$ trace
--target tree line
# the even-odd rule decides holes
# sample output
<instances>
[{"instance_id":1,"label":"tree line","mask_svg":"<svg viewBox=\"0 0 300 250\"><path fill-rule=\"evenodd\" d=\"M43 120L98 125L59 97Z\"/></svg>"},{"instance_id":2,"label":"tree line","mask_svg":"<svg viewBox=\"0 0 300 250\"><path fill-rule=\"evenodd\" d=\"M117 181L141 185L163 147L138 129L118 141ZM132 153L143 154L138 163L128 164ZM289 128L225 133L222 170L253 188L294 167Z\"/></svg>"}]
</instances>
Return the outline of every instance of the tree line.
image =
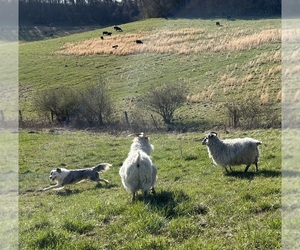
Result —
<instances>
[{"instance_id":1,"label":"tree line","mask_svg":"<svg viewBox=\"0 0 300 250\"><path fill-rule=\"evenodd\" d=\"M19 0L19 16L20 22L30 22L34 24L50 24L54 23L77 24L97 24L102 25L119 24L146 18L190 17L191 18L227 17L237 18L259 16L277 16L281 14L281 0L118 0L27 0Z\"/></svg>"}]
</instances>

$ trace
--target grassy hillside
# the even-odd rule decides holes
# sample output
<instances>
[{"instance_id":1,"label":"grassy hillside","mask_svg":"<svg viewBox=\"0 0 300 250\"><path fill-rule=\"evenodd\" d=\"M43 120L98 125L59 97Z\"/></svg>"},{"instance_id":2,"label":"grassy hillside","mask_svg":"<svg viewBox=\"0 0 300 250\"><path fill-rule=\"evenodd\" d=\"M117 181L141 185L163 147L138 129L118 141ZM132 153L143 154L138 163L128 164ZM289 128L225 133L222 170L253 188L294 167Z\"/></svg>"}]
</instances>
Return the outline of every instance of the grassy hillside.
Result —
<instances>
[{"instance_id":1,"label":"grassy hillside","mask_svg":"<svg viewBox=\"0 0 300 250\"><path fill-rule=\"evenodd\" d=\"M155 148L152 157L158 168L157 194L131 204L131 195L123 189L118 172L120 167L128 152L132 138L124 136L119 137L89 132L74 132L62 130L46 131L37 134L20 132L19 175L20 181L19 216L20 249L177 249L281 249L281 147L279 130L260 130L245 132L238 132L229 135L219 134L223 138L243 136L255 137L265 143L261 146L260 173L254 173L255 166L251 166L248 173L243 173L244 166L234 167L232 173L226 175L220 167L214 166L208 157L206 147L201 145L200 140L203 134L194 133L178 134L151 134L151 142ZM110 162L114 167L101 175L111 183L97 188L96 184L88 181L57 191L40 192L39 190L50 185L49 172L54 167L78 168L95 165L100 162Z\"/></svg>"},{"instance_id":2,"label":"grassy hillside","mask_svg":"<svg viewBox=\"0 0 300 250\"><path fill-rule=\"evenodd\" d=\"M19 169L19 217L20 249L220 249L281 249L281 154L280 131L275 129L265 130L238 131L227 134L218 131L221 138L253 137L264 142L261 146L260 172L255 173L252 165L248 173L244 173L244 166L234 167L232 172L227 174L218 166L213 165L205 147L200 144L204 133L166 134L151 134L151 141L155 148L152 157L158 168L157 195L151 195L132 204L131 195L123 189L118 171L128 152L132 139L121 134L113 135L88 131L52 130L41 129L38 133L20 132ZM128 111L130 117L144 93L161 84L182 81L190 87L186 103L176 114L177 122L197 124L201 130L216 125L225 124L227 120L225 104L248 97L254 99L263 107L271 106L274 116L280 117L281 84L280 47L280 19L247 20L151 19L122 25L123 32L116 32L110 27L62 37L55 36L41 41L34 41L24 34L28 42L20 42L20 109L25 120L37 119L37 114L33 102L34 97L44 90L65 86L80 90L103 79L107 82L117 107L116 117L121 116L123 111ZM80 168L94 165L100 162L110 162L114 167L101 175L111 183L100 186L88 181L60 190L45 192L39 190L52 184L49 180L49 171L55 167ZM99 38L104 30L114 32L111 37L105 36L103 41ZM144 44L134 44L136 39L142 39ZM222 26L216 26L216 21L220 22ZM119 45L113 50L112 45Z\"/></svg>"},{"instance_id":3,"label":"grassy hillside","mask_svg":"<svg viewBox=\"0 0 300 250\"><path fill-rule=\"evenodd\" d=\"M249 96L263 105L271 105L273 113L280 117L281 84L280 86L281 69L280 62L280 19L254 20L216 20L182 19L171 20L161 19L151 19L137 22L125 24L121 26L124 32L114 32L112 26L105 28L59 38L48 39L43 41L21 43L19 48L20 54L20 107L24 119L29 120L37 117L32 101L33 97L41 91L62 86L69 86L80 89L90 84L97 83L101 78L107 82L113 94L114 100L117 107L116 117L121 116L123 111L132 112L136 104L149 89L164 83L183 81L189 86L188 102L175 114L179 122L196 122L211 125L227 123L225 104L242 99ZM113 32L111 37L105 36L103 41L99 38L104 30ZM144 44L134 44L135 39L142 39ZM220 22L222 26L216 26L216 21ZM118 45L118 49L113 49L112 45Z\"/></svg>"}]
</instances>

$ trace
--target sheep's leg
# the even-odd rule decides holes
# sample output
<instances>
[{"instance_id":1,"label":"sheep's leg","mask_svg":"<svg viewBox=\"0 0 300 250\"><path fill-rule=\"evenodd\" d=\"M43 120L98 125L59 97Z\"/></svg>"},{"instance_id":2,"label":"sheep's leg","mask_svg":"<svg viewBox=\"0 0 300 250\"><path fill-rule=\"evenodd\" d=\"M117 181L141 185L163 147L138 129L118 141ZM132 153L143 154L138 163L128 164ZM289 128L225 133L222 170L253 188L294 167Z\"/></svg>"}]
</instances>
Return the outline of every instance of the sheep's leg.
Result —
<instances>
[{"instance_id":1,"label":"sheep's leg","mask_svg":"<svg viewBox=\"0 0 300 250\"><path fill-rule=\"evenodd\" d=\"M250 166L251 165L247 165L245 169L245 172L247 172Z\"/></svg>"},{"instance_id":2,"label":"sheep's leg","mask_svg":"<svg viewBox=\"0 0 300 250\"><path fill-rule=\"evenodd\" d=\"M258 162L255 162L256 170L257 173L259 171L258 166Z\"/></svg>"},{"instance_id":3,"label":"sheep's leg","mask_svg":"<svg viewBox=\"0 0 300 250\"><path fill-rule=\"evenodd\" d=\"M226 166L224 167L226 171L226 173L230 173L229 172Z\"/></svg>"},{"instance_id":4,"label":"sheep's leg","mask_svg":"<svg viewBox=\"0 0 300 250\"><path fill-rule=\"evenodd\" d=\"M136 192L133 192L132 201L133 203L136 199Z\"/></svg>"},{"instance_id":5,"label":"sheep's leg","mask_svg":"<svg viewBox=\"0 0 300 250\"><path fill-rule=\"evenodd\" d=\"M145 199L147 195L147 191L144 191L143 194L143 198Z\"/></svg>"}]
</instances>

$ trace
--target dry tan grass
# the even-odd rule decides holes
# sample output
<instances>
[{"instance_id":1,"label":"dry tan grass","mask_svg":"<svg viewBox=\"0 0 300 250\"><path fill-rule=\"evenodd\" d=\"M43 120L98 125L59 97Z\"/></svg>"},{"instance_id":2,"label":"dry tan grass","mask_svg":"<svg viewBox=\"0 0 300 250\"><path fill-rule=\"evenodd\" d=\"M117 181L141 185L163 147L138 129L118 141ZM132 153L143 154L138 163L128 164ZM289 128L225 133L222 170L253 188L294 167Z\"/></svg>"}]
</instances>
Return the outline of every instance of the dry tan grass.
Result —
<instances>
[{"instance_id":1,"label":"dry tan grass","mask_svg":"<svg viewBox=\"0 0 300 250\"><path fill-rule=\"evenodd\" d=\"M282 69L282 66L280 65L276 65L272 67L271 67L268 72L268 74L267 72L268 76L272 76L278 74L280 74Z\"/></svg>"},{"instance_id":2,"label":"dry tan grass","mask_svg":"<svg viewBox=\"0 0 300 250\"><path fill-rule=\"evenodd\" d=\"M300 102L300 90L296 91L296 92L294 96L293 102L295 103L296 102Z\"/></svg>"},{"instance_id":3,"label":"dry tan grass","mask_svg":"<svg viewBox=\"0 0 300 250\"><path fill-rule=\"evenodd\" d=\"M288 61L291 62L299 62L300 58L300 49L295 49L288 58Z\"/></svg>"},{"instance_id":4,"label":"dry tan grass","mask_svg":"<svg viewBox=\"0 0 300 250\"><path fill-rule=\"evenodd\" d=\"M280 90L277 94L276 98L276 102L281 102L282 100L282 90Z\"/></svg>"},{"instance_id":5,"label":"dry tan grass","mask_svg":"<svg viewBox=\"0 0 300 250\"><path fill-rule=\"evenodd\" d=\"M283 76L287 78L292 77L299 77L300 73L300 65L296 65L286 66L283 65L284 69L283 72Z\"/></svg>"},{"instance_id":6,"label":"dry tan grass","mask_svg":"<svg viewBox=\"0 0 300 250\"><path fill-rule=\"evenodd\" d=\"M205 89L207 90L204 90L199 93L193 94L189 94L187 97L187 101L191 103L197 103L205 101L212 101L215 95L215 94L214 90L210 89Z\"/></svg>"},{"instance_id":7,"label":"dry tan grass","mask_svg":"<svg viewBox=\"0 0 300 250\"><path fill-rule=\"evenodd\" d=\"M186 28L184 29L176 30L172 31L168 30L162 30L142 31L135 33L127 33L114 35L110 37L106 36L103 40L96 38L90 39L82 42L66 44L58 53L64 55L87 55L104 54L127 55L139 53L159 53L163 54L167 53L190 54L194 53L226 51L230 52L247 50L267 43L280 41L280 29L272 29L260 31L252 34L248 34L248 31L241 30L235 31L235 34L232 34L225 29L223 30L213 31L204 29ZM144 44L136 44L134 40L142 40ZM118 48L114 49L114 45L118 45Z\"/></svg>"},{"instance_id":8,"label":"dry tan grass","mask_svg":"<svg viewBox=\"0 0 300 250\"><path fill-rule=\"evenodd\" d=\"M223 90L223 94L232 93L239 93L245 89L248 84L255 82L258 84L257 87L256 95L261 104L265 105L276 102L280 102L281 98L278 93L277 97L270 89L269 91L268 84L272 78L275 81L280 81L281 71L281 53L279 49L274 51L270 51L260 54L248 62L244 65L238 65L234 64L227 66L226 71L231 73L221 74L218 78L217 84L216 88ZM268 69L265 68L264 65L269 65ZM241 71L244 72L241 76Z\"/></svg>"},{"instance_id":9,"label":"dry tan grass","mask_svg":"<svg viewBox=\"0 0 300 250\"><path fill-rule=\"evenodd\" d=\"M264 30L254 34L243 36L239 36L237 37L233 34L228 34L227 36L226 43L220 44L221 45L215 47L214 51L218 52L219 51L239 51L251 49L259 46L266 43L272 42L276 42L280 41L281 34L279 29L270 29L268 30Z\"/></svg>"},{"instance_id":10,"label":"dry tan grass","mask_svg":"<svg viewBox=\"0 0 300 250\"><path fill-rule=\"evenodd\" d=\"M266 105L270 103L270 99L269 88L267 87L263 87L261 91L258 90L258 96L260 92L260 104L262 105Z\"/></svg>"},{"instance_id":11,"label":"dry tan grass","mask_svg":"<svg viewBox=\"0 0 300 250\"><path fill-rule=\"evenodd\" d=\"M239 77L231 75L225 74L219 77L219 86L223 88L224 93L226 93L226 90L229 88L233 89L237 87L241 88L245 86L244 85L251 81L254 77L254 75L253 74L249 74L243 77Z\"/></svg>"},{"instance_id":12,"label":"dry tan grass","mask_svg":"<svg viewBox=\"0 0 300 250\"><path fill-rule=\"evenodd\" d=\"M298 28L293 28L285 29L286 28L282 29L282 42L285 43L290 43L299 42L300 40L300 29Z\"/></svg>"}]
</instances>

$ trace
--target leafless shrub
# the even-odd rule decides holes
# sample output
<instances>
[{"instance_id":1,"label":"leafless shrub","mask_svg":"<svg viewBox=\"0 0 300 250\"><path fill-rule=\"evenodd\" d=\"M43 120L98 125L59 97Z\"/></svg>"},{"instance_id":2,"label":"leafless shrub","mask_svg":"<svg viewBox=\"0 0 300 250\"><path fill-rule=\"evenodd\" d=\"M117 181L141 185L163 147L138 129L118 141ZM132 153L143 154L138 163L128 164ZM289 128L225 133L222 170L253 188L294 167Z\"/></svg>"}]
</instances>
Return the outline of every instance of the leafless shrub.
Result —
<instances>
[{"instance_id":1,"label":"leafless shrub","mask_svg":"<svg viewBox=\"0 0 300 250\"><path fill-rule=\"evenodd\" d=\"M85 87L87 88L83 91L82 98L80 108L80 114L88 123L88 124L93 126L96 125L103 126L105 121L109 121L113 113L113 105L111 97L109 91L105 82L101 82L94 86Z\"/></svg>"},{"instance_id":2,"label":"leafless shrub","mask_svg":"<svg viewBox=\"0 0 300 250\"><path fill-rule=\"evenodd\" d=\"M35 106L38 111L49 114L49 120L52 122L58 121L56 122L62 123L69 124L74 117L75 117L80 105L79 99L77 93L71 88L62 87L57 89L48 90L38 94L37 95L34 101Z\"/></svg>"},{"instance_id":3,"label":"leafless shrub","mask_svg":"<svg viewBox=\"0 0 300 250\"><path fill-rule=\"evenodd\" d=\"M145 131L157 131L163 128L163 123L159 121L159 117L155 114L151 114L151 112L145 112L145 110L139 107L135 107L129 112L128 117L129 123L129 127L131 131L140 131L144 130Z\"/></svg>"},{"instance_id":4,"label":"leafless shrub","mask_svg":"<svg viewBox=\"0 0 300 250\"><path fill-rule=\"evenodd\" d=\"M245 97L242 101L226 102L225 106L227 110L228 124L229 126L234 128L253 129L261 128L280 127L281 123L280 122L280 118L274 110L274 106L270 103L263 105L261 102L259 97L253 96L251 97Z\"/></svg>"},{"instance_id":5,"label":"leafless shrub","mask_svg":"<svg viewBox=\"0 0 300 250\"><path fill-rule=\"evenodd\" d=\"M174 115L175 111L180 107L181 107L186 100L186 94L187 88L184 84L176 83L171 84L165 84L154 89L149 91L143 98L143 105L146 109L158 114L162 117L163 121L167 126L173 123Z\"/></svg>"},{"instance_id":6,"label":"leafless shrub","mask_svg":"<svg viewBox=\"0 0 300 250\"><path fill-rule=\"evenodd\" d=\"M57 122L60 124L69 125L71 124L76 126L88 123L89 126L100 126L104 125L104 122L109 120L113 112L113 105L105 83L100 82L100 84L93 86L86 87L83 91L76 90L65 87L49 90L37 94L37 96L34 101L34 105L39 112L47 115L50 122Z\"/></svg>"}]
</instances>

